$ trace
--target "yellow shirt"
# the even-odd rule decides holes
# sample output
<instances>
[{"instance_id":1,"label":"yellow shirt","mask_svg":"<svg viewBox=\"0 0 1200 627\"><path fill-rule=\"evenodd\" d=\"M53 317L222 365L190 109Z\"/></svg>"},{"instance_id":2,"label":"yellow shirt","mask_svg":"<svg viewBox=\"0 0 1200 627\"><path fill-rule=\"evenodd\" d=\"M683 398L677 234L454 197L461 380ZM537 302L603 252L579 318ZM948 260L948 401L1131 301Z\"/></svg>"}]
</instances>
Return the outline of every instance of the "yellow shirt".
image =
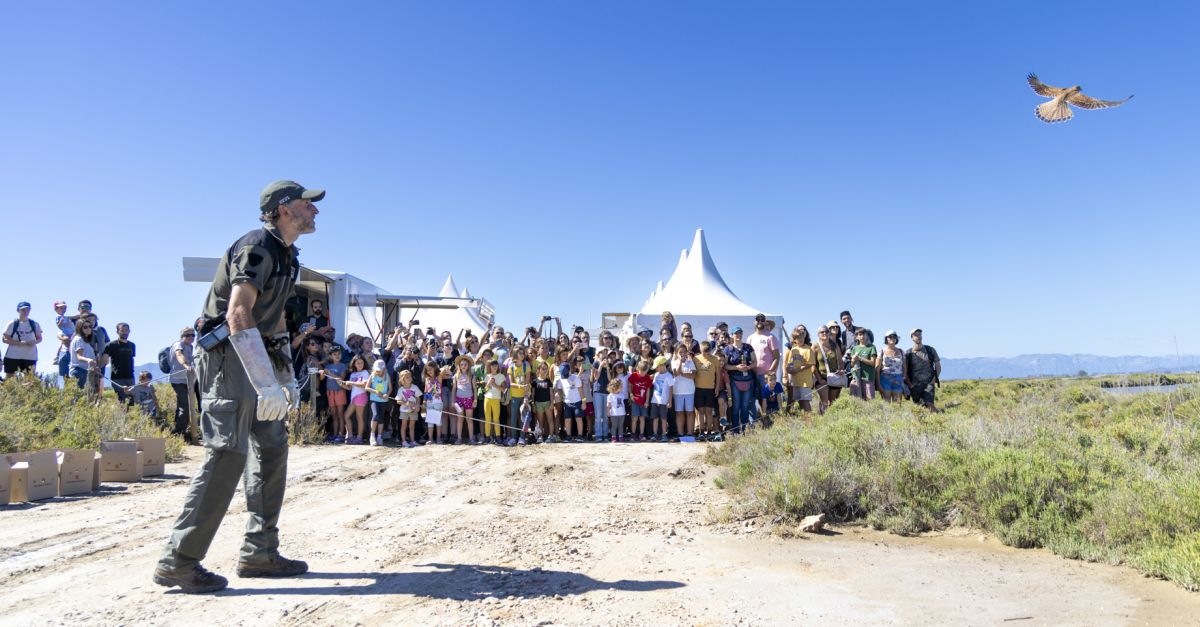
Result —
<instances>
[{"instance_id":1,"label":"yellow shirt","mask_svg":"<svg viewBox=\"0 0 1200 627\"><path fill-rule=\"evenodd\" d=\"M785 367L791 378L792 387L812 388L814 368L817 362L817 348L812 346L805 348L794 346L788 351L785 363ZM802 370L803 366L809 366Z\"/></svg>"},{"instance_id":2,"label":"yellow shirt","mask_svg":"<svg viewBox=\"0 0 1200 627\"><path fill-rule=\"evenodd\" d=\"M720 365L718 358L711 354L706 356L702 353L693 356L692 358L696 366L695 384L698 389L714 389L716 385L717 376Z\"/></svg>"},{"instance_id":3,"label":"yellow shirt","mask_svg":"<svg viewBox=\"0 0 1200 627\"><path fill-rule=\"evenodd\" d=\"M508 376L510 383L509 393L511 398L515 399L524 398L525 394L525 390L524 386L529 384L533 371L527 363L518 364L514 362L508 367Z\"/></svg>"}]
</instances>

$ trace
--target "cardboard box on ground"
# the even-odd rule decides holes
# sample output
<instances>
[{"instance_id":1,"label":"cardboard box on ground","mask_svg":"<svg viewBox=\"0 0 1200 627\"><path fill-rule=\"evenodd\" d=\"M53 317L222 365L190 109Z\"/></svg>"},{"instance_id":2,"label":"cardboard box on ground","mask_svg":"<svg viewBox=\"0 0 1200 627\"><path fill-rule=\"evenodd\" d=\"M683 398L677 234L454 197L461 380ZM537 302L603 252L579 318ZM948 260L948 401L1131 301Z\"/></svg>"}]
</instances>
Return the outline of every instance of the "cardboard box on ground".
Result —
<instances>
[{"instance_id":1,"label":"cardboard box on ground","mask_svg":"<svg viewBox=\"0 0 1200 627\"><path fill-rule=\"evenodd\" d=\"M14 453L5 455L6 461L10 466L10 502L30 502L51 498L57 495L58 485L58 467L55 451L47 450L28 453Z\"/></svg>"},{"instance_id":2,"label":"cardboard box on ground","mask_svg":"<svg viewBox=\"0 0 1200 627\"><path fill-rule=\"evenodd\" d=\"M103 441L100 446L100 482L136 482L141 480L141 466L137 448L137 441Z\"/></svg>"},{"instance_id":3,"label":"cardboard box on ground","mask_svg":"<svg viewBox=\"0 0 1200 627\"><path fill-rule=\"evenodd\" d=\"M137 450L143 453L142 468L142 477L158 476L165 474L165 463L166 441L163 437L142 437L133 439L137 444Z\"/></svg>"},{"instance_id":4,"label":"cardboard box on ground","mask_svg":"<svg viewBox=\"0 0 1200 627\"><path fill-rule=\"evenodd\" d=\"M66 496L85 493L93 491L93 475L95 463L95 450L57 450L58 478L58 496Z\"/></svg>"}]
</instances>

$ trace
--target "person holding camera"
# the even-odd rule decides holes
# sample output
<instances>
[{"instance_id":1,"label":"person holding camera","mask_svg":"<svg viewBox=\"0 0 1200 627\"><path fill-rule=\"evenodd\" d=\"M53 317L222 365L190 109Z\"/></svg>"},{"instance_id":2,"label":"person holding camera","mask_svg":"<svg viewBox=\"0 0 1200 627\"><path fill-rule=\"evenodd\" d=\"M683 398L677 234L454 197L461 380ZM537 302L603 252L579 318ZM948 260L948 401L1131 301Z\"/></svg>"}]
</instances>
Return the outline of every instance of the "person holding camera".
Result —
<instances>
[{"instance_id":1,"label":"person holding camera","mask_svg":"<svg viewBox=\"0 0 1200 627\"><path fill-rule=\"evenodd\" d=\"M293 296L300 268L295 242L301 235L315 232L318 209L313 203L326 196L323 190L309 190L294 181L277 181L268 185L260 194L260 219L265 225L242 236L225 252L204 305L195 368L202 395L202 421L206 456L198 474L190 484L180 516L176 520L153 574L154 583L167 587L180 587L185 593L211 593L227 587L227 580L201 566L238 485L243 483L249 517L237 567L239 577L287 577L307 573L307 563L280 556L278 523L284 499L288 450L287 414L298 406L299 396L292 370L285 312L288 299Z\"/></svg>"}]
</instances>

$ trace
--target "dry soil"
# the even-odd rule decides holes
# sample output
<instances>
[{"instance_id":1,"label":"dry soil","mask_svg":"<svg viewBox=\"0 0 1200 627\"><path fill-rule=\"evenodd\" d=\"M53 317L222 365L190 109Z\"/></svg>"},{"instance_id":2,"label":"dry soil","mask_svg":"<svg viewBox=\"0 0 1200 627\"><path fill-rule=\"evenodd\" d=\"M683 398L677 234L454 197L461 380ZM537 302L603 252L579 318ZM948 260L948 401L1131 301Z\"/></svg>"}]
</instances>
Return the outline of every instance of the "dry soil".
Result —
<instances>
[{"instance_id":1,"label":"dry soil","mask_svg":"<svg viewBox=\"0 0 1200 627\"><path fill-rule=\"evenodd\" d=\"M1160 625L1200 624L1200 596L1124 568L1065 560L1043 551L1009 549L975 532L905 539L856 527L835 527L828 534L785 538L770 519L728 520L729 496L715 487L700 444L563 444L520 448L427 446L417 449L321 446L292 449L281 535L284 555L308 560L312 572L302 578L282 580L238 579L233 573L245 511L239 492L204 564L232 579L228 590L207 597L168 592L149 581L152 568L202 451L190 448L185 462L167 465L169 475L137 484L107 484L99 494L0 507L0 624L327 625L382 624L668 625L797 624Z\"/></svg>"}]
</instances>

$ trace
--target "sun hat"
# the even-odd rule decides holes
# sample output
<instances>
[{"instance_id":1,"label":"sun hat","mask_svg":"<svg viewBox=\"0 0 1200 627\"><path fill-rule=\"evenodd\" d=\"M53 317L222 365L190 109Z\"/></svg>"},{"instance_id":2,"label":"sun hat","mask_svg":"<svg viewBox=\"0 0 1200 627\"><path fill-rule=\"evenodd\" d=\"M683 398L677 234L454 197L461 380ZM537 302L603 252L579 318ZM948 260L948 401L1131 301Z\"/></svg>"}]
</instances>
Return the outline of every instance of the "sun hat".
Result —
<instances>
[{"instance_id":1,"label":"sun hat","mask_svg":"<svg viewBox=\"0 0 1200 627\"><path fill-rule=\"evenodd\" d=\"M910 332L910 336L917 333L922 333L922 329L918 328L913 328Z\"/></svg>"},{"instance_id":2,"label":"sun hat","mask_svg":"<svg viewBox=\"0 0 1200 627\"><path fill-rule=\"evenodd\" d=\"M664 356L660 355L653 360L653 366L656 370L660 365L664 365L668 363L668 359Z\"/></svg>"},{"instance_id":3,"label":"sun hat","mask_svg":"<svg viewBox=\"0 0 1200 627\"><path fill-rule=\"evenodd\" d=\"M839 328L839 324L837 321L831 320L825 326L828 328L832 328L836 329Z\"/></svg>"},{"instance_id":4,"label":"sun hat","mask_svg":"<svg viewBox=\"0 0 1200 627\"><path fill-rule=\"evenodd\" d=\"M381 359L379 359L374 362L373 367L373 372L382 372L386 371L386 363Z\"/></svg>"},{"instance_id":5,"label":"sun hat","mask_svg":"<svg viewBox=\"0 0 1200 627\"><path fill-rule=\"evenodd\" d=\"M653 335L653 332L648 327L644 326L640 326L638 331L638 335L649 334Z\"/></svg>"},{"instance_id":6,"label":"sun hat","mask_svg":"<svg viewBox=\"0 0 1200 627\"><path fill-rule=\"evenodd\" d=\"M295 199L305 199L313 201L321 201L325 195L325 190L309 190L294 181L286 180L277 180L267 185L260 194L260 210L265 213L274 209L280 204L285 204Z\"/></svg>"},{"instance_id":7,"label":"sun hat","mask_svg":"<svg viewBox=\"0 0 1200 627\"><path fill-rule=\"evenodd\" d=\"M889 337L895 337L899 339L898 333L893 329L889 329L885 334L885 339Z\"/></svg>"}]
</instances>

